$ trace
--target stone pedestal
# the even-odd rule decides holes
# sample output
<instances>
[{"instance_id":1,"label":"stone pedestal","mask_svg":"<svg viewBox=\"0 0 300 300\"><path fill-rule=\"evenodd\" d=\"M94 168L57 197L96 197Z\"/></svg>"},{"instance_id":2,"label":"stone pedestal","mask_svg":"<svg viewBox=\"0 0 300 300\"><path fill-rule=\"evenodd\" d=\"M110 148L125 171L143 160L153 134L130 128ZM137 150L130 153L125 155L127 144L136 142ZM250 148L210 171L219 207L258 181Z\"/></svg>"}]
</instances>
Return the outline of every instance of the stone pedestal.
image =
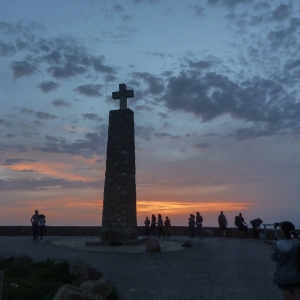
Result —
<instances>
[{"instance_id":1,"label":"stone pedestal","mask_svg":"<svg viewBox=\"0 0 300 300\"><path fill-rule=\"evenodd\" d=\"M105 179L101 236L101 241L123 241L137 239L136 193L135 168L135 153L134 130L134 112L129 109L121 109L119 110L111 110L109 116L109 123L107 149L107 155Z\"/></svg>"}]
</instances>

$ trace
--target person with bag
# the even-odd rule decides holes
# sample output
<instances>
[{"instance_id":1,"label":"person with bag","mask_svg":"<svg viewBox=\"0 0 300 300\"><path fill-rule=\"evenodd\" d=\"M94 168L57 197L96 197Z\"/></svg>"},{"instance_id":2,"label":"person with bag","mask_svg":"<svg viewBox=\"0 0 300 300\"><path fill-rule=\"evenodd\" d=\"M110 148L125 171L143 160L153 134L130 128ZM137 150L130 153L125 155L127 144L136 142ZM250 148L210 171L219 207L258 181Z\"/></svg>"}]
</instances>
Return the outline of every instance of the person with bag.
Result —
<instances>
[{"instance_id":1,"label":"person with bag","mask_svg":"<svg viewBox=\"0 0 300 300\"><path fill-rule=\"evenodd\" d=\"M274 275L273 283L276 283L281 291L284 300L300 300L300 273L299 250L299 243L296 237L295 227L293 223L286 221L285 222L281 222L279 226L284 237L284 239L280 240L273 244L271 255L270 254L271 259L277 262L276 268L276 272Z\"/></svg>"},{"instance_id":2,"label":"person with bag","mask_svg":"<svg viewBox=\"0 0 300 300\"><path fill-rule=\"evenodd\" d=\"M238 226L239 234L240 234L240 238L244 238L245 232L246 231L248 230L248 227L243 217L242 218L242 213L239 213L239 215L235 217L235 221L234 223L237 228Z\"/></svg>"},{"instance_id":3,"label":"person with bag","mask_svg":"<svg viewBox=\"0 0 300 300\"><path fill-rule=\"evenodd\" d=\"M39 218L39 228L40 238L42 241L45 231L46 233L46 216L42 214L41 214Z\"/></svg>"}]
</instances>

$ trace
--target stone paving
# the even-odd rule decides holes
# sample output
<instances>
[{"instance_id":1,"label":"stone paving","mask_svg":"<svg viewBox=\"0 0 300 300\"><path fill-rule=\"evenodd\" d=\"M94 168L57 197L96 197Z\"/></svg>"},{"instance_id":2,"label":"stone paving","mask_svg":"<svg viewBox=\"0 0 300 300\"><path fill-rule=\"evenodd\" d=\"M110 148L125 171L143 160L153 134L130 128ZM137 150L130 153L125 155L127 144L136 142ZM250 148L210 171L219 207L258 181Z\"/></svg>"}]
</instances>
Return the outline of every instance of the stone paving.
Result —
<instances>
[{"instance_id":1,"label":"stone paving","mask_svg":"<svg viewBox=\"0 0 300 300\"><path fill-rule=\"evenodd\" d=\"M269 257L271 246L261 240L228 238L205 238L201 240L197 238L175 237L160 239L162 252L158 253L146 253L146 244L135 246L85 246L85 241L93 241L96 237L47 237L42 241L34 241L29 237L0 237L0 254L11 254L26 253L36 261L43 260L47 258L81 259L95 267L114 283L120 296L120 300L175 300L179 299L248 300L277 300L281 299L281 295L277 287L271 283L275 269L275 264ZM191 242L194 247L186 248L180 247L185 240Z\"/></svg>"}]
</instances>

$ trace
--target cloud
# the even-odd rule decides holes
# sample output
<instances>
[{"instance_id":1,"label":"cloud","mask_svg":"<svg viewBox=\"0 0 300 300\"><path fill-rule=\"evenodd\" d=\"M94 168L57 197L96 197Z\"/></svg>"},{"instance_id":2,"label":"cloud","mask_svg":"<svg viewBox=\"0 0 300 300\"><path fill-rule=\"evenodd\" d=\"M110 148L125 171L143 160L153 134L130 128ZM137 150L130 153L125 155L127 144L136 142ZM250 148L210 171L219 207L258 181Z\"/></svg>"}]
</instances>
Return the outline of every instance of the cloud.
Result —
<instances>
[{"instance_id":1,"label":"cloud","mask_svg":"<svg viewBox=\"0 0 300 300\"><path fill-rule=\"evenodd\" d=\"M106 83L107 82L112 82L116 80L118 78L110 74L109 74L104 77Z\"/></svg>"},{"instance_id":2,"label":"cloud","mask_svg":"<svg viewBox=\"0 0 300 300\"><path fill-rule=\"evenodd\" d=\"M290 60L285 63L284 68L286 70L292 70L292 69L300 67L300 59L295 59L297 60Z\"/></svg>"},{"instance_id":3,"label":"cloud","mask_svg":"<svg viewBox=\"0 0 300 300\"><path fill-rule=\"evenodd\" d=\"M20 108L20 110L19 111L24 114L30 114L28 115L33 114L34 114L35 111L30 109L24 108Z\"/></svg>"},{"instance_id":4,"label":"cloud","mask_svg":"<svg viewBox=\"0 0 300 300\"><path fill-rule=\"evenodd\" d=\"M55 119L58 118L54 115L48 114L50 113L41 112L37 112L36 111L35 116L40 119L47 120Z\"/></svg>"},{"instance_id":5,"label":"cloud","mask_svg":"<svg viewBox=\"0 0 300 300\"><path fill-rule=\"evenodd\" d=\"M55 66L53 66L47 69L47 72L52 76L57 79L73 77L84 73L87 72L87 69L81 66L79 66L73 63L68 63L70 62L66 63L61 67Z\"/></svg>"},{"instance_id":6,"label":"cloud","mask_svg":"<svg viewBox=\"0 0 300 300\"><path fill-rule=\"evenodd\" d=\"M63 99L55 99L57 100L53 100L51 103L56 107L70 107L70 103L67 101Z\"/></svg>"},{"instance_id":7,"label":"cloud","mask_svg":"<svg viewBox=\"0 0 300 300\"><path fill-rule=\"evenodd\" d=\"M154 95L160 94L164 89L164 86L161 79L149 73L145 72L134 72L130 74L132 75L132 77L136 79L141 79L148 84L148 89L146 90L146 94L147 93Z\"/></svg>"},{"instance_id":8,"label":"cloud","mask_svg":"<svg viewBox=\"0 0 300 300\"><path fill-rule=\"evenodd\" d=\"M254 0L207 0L207 3L212 6L216 6L219 5L230 8L233 8L238 5L243 5L250 4L254 2Z\"/></svg>"},{"instance_id":9,"label":"cloud","mask_svg":"<svg viewBox=\"0 0 300 300\"><path fill-rule=\"evenodd\" d=\"M281 3L281 4L277 6L271 14L270 20L275 21L283 21L291 17L293 8L291 4L292 3L286 4Z\"/></svg>"},{"instance_id":10,"label":"cloud","mask_svg":"<svg viewBox=\"0 0 300 300\"><path fill-rule=\"evenodd\" d=\"M44 190L53 188L66 189L99 189L100 186L103 186L103 180L91 181L87 181L77 180L73 181L64 179L50 178L44 178L39 180L35 179L26 179L19 178L15 179L0 179L0 192L9 191L33 191Z\"/></svg>"},{"instance_id":11,"label":"cloud","mask_svg":"<svg viewBox=\"0 0 300 300\"><path fill-rule=\"evenodd\" d=\"M192 7L196 15L196 16L201 17L205 16L205 12L204 14L205 9L198 4L196 5L195 5Z\"/></svg>"},{"instance_id":12,"label":"cloud","mask_svg":"<svg viewBox=\"0 0 300 300\"><path fill-rule=\"evenodd\" d=\"M16 165L23 162L35 162L38 160L32 159L16 158L9 158L11 159L6 159L0 160L1 161L1 165L6 166L11 166Z\"/></svg>"},{"instance_id":13,"label":"cloud","mask_svg":"<svg viewBox=\"0 0 300 300\"><path fill-rule=\"evenodd\" d=\"M84 135L85 139L79 139L73 142L67 142L66 139L49 136L46 136L46 146L34 147L33 150L40 151L48 153L67 153L73 155L77 155L82 156L86 158L89 158L95 155L101 155L105 154L107 137L107 133L104 129L100 134L95 132L96 133L87 133Z\"/></svg>"},{"instance_id":14,"label":"cloud","mask_svg":"<svg viewBox=\"0 0 300 300\"><path fill-rule=\"evenodd\" d=\"M160 119L165 119L169 117L169 115L165 113L158 113L158 115L162 118Z\"/></svg>"},{"instance_id":15,"label":"cloud","mask_svg":"<svg viewBox=\"0 0 300 300\"><path fill-rule=\"evenodd\" d=\"M79 86L73 90L77 92L80 94L90 97L99 97L103 95L99 92L101 90L103 86L100 84L86 84L88 85Z\"/></svg>"},{"instance_id":16,"label":"cloud","mask_svg":"<svg viewBox=\"0 0 300 300\"><path fill-rule=\"evenodd\" d=\"M37 85L37 89L38 87L42 92L47 93L58 88L61 85L52 81L44 81Z\"/></svg>"},{"instance_id":17,"label":"cloud","mask_svg":"<svg viewBox=\"0 0 300 300\"><path fill-rule=\"evenodd\" d=\"M147 126L140 126L136 124L135 125L135 136L146 140L150 140L154 133L155 129L153 127Z\"/></svg>"},{"instance_id":18,"label":"cloud","mask_svg":"<svg viewBox=\"0 0 300 300\"><path fill-rule=\"evenodd\" d=\"M270 31L267 37L269 41L270 41L275 45L277 46L280 45L292 35L297 31L300 26L300 19L298 18L291 18L289 21L289 26L285 27L282 27L281 29Z\"/></svg>"},{"instance_id":19,"label":"cloud","mask_svg":"<svg viewBox=\"0 0 300 300\"><path fill-rule=\"evenodd\" d=\"M0 119L0 127L2 125L7 127L11 127L12 125L12 123L8 121L6 121L2 119Z\"/></svg>"},{"instance_id":20,"label":"cloud","mask_svg":"<svg viewBox=\"0 0 300 300\"><path fill-rule=\"evenodd\" d=\"M4 41L0 40L0 56L1 56L5 57L14 55L16 53L16 49L15 45L14 45L11 43L5 43Z\"/></svg>"},{"instance_id":21,"label":"cloud","mask_svg":"<svg viewBox=\"0 0 300 300\"><path fill-rule=\"evenodd\" d=\"M196 146L194 147L201 149L207 149L211 147L212 146L208 143L199 143L194 145Z\"/></svg>"},{"instance_id":22,"label":"cloud","mask_svg":"<svg viewBox=\"0 0 300 300\"><path fill-rule=\"evenodd\" d=\"M122 6L118 4L119 5L114 5L113 9L115 13L116 12L120 13L124 12L124 10Z\"/></svg>"},{"instance_id":23,"label":"cloud","mask_svg":"<svg viewBox=\"0 0 300 300\"><path fill-rule=\"evenodd\" d=\"M131 16L126 14L127 15L123 15L121 18L123 22L133 21L131 20L133 20L133 16L132 18Z\"/></svg>"},{"instance_id":24,"label":"cloud","mask_svg":"<svg viewBox=\"0 0 300 300\"><path fill-rule=\"evenodd\" d=\"M23 76L27 76L35 74L37 71L37 67L25 61L13 61L10 66L13 71L13 78L15 79L19 78Z\"/></svg>"},{"instance_id":25,"label":"cloud","mask_svg":"<svg viewBox=\"0 0 300 300\"><path fill-rule=\"evenodd\" d=\"M87 114L82 114L83 118L86 119L98 122L104 120L97 115L98 114L90 113L85 113Z\"/></svg>"}]
</instances>

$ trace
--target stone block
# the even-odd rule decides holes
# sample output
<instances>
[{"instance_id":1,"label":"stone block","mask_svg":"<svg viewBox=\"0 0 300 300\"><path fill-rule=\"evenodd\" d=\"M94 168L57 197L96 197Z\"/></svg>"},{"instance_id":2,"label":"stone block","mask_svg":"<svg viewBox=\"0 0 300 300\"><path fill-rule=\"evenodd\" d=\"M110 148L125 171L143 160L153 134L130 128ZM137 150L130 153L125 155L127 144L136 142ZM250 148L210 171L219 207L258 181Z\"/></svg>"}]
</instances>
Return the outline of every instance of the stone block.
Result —
<instances>
[{"instance_id":1,"label":"stone block","mask_svg":"<svg viewBox=\"0 0 300 300\"><path fill-rule=\"evenodd\" d=\"M147 247L146 251L151 253L156 252L161 252L161 249L159 241L156 239L149 239L147 243Z\"/></svg>"},{"instance_id":2,"label":"stone block","mask_svg":"<svg viewBox=\"0 0 300 300\"><path fill-rule=\"evenodd\" d=\"M105 300L113 291L113 286L111 282L107 279L103 278L99 280L95 280L85 281L85 282L81 284L80 288L85 291L89 294L93 294L102 296Z\"/></svg>"},{"instance_id":3,"label":"stone block","mask_svg":"<svg viewBox=\"0 0 300 300\"><path fill-rule=\"evenodd\" d=\"M207 229L203 231L203 236L206 237L213 237L214 235L213 231L211 229Z\"/></svg>"}]
</instances>

